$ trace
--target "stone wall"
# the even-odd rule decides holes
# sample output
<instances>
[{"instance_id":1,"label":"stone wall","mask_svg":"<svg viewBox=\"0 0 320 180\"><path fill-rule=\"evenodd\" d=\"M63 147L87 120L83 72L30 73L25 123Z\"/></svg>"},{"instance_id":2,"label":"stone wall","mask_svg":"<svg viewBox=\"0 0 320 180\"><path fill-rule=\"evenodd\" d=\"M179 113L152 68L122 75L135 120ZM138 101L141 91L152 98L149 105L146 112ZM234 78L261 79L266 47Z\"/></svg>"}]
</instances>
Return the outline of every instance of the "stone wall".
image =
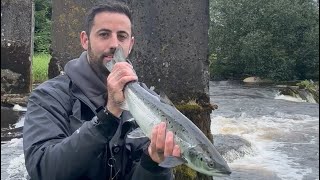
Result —
<instances>
[{"instance_id":1,"label":"stone wall","mask_svg":"<svg viewBox=\"0 0 320 180\"><path fill-rule=\"evenodd\" d=\"M33 47L34 11L34 6L32 0L2 0L1 3L1 95L5 94L26 93L30 92L32 88L31 64L33 51Z\"/></svg>"},{"instance_id":2,"label":"stone wall","mask_svg":"<svg viewBox=\"0 0 320 180\"><path fill-rule=\"evenodd\" d=\"M80 38L80 34L84 29L85 14L93 5L98 4L106 0L54 0L52 4L52 36L51 53L52 57L49 64L48 77L52 78L58 75L62 71L65 64L72 59L78 58L83 50L81 46Z\"/></svg>"},{"instance_id":3,"label":"stone wall","mask_svg":"<svg viewBox=\"0 0 320 180\"><path fill-rule=\"evenodd\" d=\"M154 86L156 90L162 90L175 102L179 102L182 100L196 99L198 97L208 93L209 78L208 46L209 4L208 0L199 0L195 1L183 0L174 0L170 1L162 0L133 0L129 2L133 10L135 44L133 53L130 58L132 61L139 76L140 80L144 81L149 86Z\"/></svg>"}]
</instances>

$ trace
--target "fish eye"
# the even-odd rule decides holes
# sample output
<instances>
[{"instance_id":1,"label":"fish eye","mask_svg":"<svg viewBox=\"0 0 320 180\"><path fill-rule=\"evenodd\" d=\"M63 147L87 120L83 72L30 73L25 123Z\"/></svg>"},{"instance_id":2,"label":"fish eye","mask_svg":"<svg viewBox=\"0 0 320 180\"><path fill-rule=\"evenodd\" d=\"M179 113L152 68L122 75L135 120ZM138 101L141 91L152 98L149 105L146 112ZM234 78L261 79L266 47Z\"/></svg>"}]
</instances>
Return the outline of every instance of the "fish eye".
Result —
<instances>
[{"instance_id":1,"label":"fish eye","mask_svg":"<svg viewBox=\"0 0 320 180\"><path fill-rule=\"evenodd\" d=\"M214 168L214 162L209 162L208 165L209 168Z\"/></svg>"}]
</instances>

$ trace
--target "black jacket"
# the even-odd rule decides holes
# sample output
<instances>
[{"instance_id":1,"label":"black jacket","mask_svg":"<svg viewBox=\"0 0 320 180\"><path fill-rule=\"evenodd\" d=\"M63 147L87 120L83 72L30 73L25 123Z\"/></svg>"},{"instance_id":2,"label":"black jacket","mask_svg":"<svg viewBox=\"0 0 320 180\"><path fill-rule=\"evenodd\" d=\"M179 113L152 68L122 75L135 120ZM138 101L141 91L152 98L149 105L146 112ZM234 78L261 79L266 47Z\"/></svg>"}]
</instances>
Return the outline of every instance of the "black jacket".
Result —
<instances>
[{"instance_id":1,"label":"black jacket","mask_svg":"<svg viewBox=\"0 0 320 180\"><path fill-rule=\"evenodd\" d=\"M92 70L87 60L87 53L83 52L80 57L67 63L65 67L65 73L47 81L37 87L31 94L29 98L23 131L23 145L25 157L25 163L28 173L32 180L70 180L74 179L81 180L87 179L98 180L102 180L109 179L112 170L112 177L116 175L116 179L121 179L154 180L159 179L164 180L173 178L172 171L158 166L145 152L149 142L147 138L133 139L128 138L127 134L137 127L137 125L129 112L124 111L120 119L111 116L107 116L108 120L100 121L105 116L98 116L102 112L96 110L105 105L106 92L106 88L103 83Z\"/></svg>"}]
</instances>

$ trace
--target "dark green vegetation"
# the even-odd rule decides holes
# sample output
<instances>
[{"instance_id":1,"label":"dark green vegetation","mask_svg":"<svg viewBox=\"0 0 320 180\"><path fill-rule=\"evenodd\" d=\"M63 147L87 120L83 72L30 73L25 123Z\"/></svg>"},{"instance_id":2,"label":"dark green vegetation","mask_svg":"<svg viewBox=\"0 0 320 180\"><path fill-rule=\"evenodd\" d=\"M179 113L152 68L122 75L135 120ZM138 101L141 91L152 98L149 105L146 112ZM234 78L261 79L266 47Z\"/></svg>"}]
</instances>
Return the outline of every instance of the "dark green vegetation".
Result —
<instances>
[{"instance_id":1,"label":"dark green vegetation","mask_svg":"<svg viewBox=\"0 0 320 180\"><path fill-rule=\"evenodd\" d=\"M319 3L313 0L272 0L268 1L256 0L240 0L236 1L228 0L211 0L210 8L211 24L209 32L210 40L210 67L211 77L217 79L237 79L249 76L257 76L264 78L281 81L288 80L319 79Z\"/></svg>"},{"instance_id":2,"label":"dark green vegetation","mask_svg":"<svg viewBox=\"0 0 320 180\"><path fill-rule=\"evenodd\" d=\"M36 0L34 1L35 5L35 22L34 45L34 54L32 63L32 67L33 83L39 83L44 81L48 79L48 65L51 57L49 53L49 50L51 42L51 15L52 11L51 0Z\"/></svg>"},{"instance_id":3,"label":"dark green vegetation","mask_svg":"<svg viewBox=\"0 0 320 180\"><path fill-rule=\"evenodd\" d=\"M52 10L51 1L49 0L36 0L34 1L35 5L35 24L34 45L34 50L35 54L40 53L49 53L49 49L51 42L51 15Z\"/></svg>"}]
</instances>

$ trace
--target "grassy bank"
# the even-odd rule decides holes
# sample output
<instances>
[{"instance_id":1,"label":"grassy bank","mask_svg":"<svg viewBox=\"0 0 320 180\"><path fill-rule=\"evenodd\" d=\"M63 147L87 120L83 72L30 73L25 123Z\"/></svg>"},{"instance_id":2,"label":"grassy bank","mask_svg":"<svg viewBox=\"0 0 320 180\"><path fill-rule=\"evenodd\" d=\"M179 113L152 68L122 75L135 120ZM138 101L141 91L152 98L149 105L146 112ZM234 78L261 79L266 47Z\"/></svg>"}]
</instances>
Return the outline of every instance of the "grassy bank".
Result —
<instances>
[{"instance_id":1,"label":"grassy bank","mask_svg":"<svg viewBox=\"0 0 320 180\"><path fill-rule=\"evenodd\" d=\"M32 67L33 77L33 83L39 83L43 82L48 79L48 66L51 56L48 54L40 53L36 53L38 54L34 54L33 59Z\"/></svg>"}]
</instances>

